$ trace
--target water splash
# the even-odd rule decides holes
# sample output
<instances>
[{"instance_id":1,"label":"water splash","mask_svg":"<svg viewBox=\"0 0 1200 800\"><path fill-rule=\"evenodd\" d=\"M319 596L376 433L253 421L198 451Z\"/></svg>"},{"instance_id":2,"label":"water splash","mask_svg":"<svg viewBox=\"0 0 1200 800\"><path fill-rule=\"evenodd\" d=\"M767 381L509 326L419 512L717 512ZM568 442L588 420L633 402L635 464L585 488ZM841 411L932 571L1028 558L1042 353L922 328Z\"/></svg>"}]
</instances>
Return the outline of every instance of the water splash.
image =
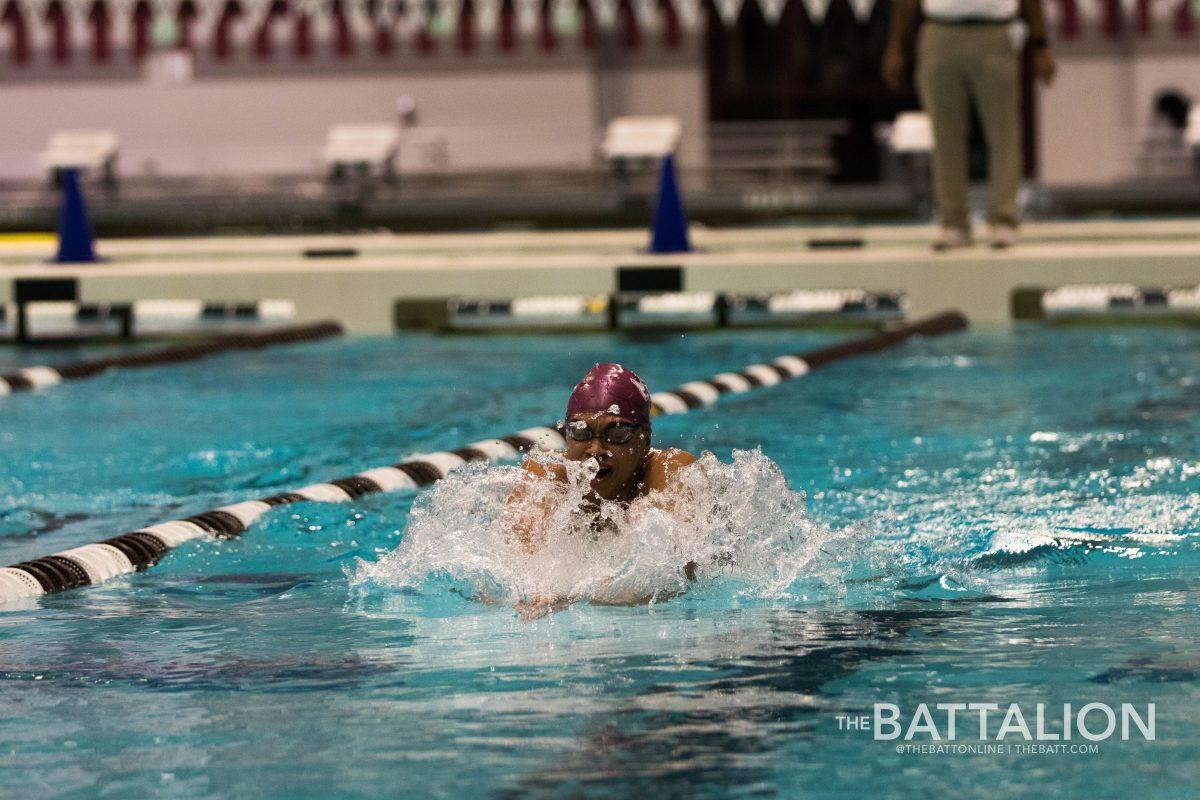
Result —
<instances>
[{"instance_id":1,"label":"water splash","mask_svg":"<svg viewBox=\"0 0 1200 800\"><path fill-rule=\"evenodd\" d=\"M779 467L759 451L735 451L729 464L708 453L679 473L680 488L665 509L661 495L638 499L626 506L606 502L582 512L595 466L592 462L568 462L551 455L567 469L567 482L533 481L519 467L473 465L452 474L416 503L401 545L373 563L360 559L349 575L356 589L454 590L488 603L515 604L550 597L604 604L652 603L686 592L731 591L742 597L777 599L794 592L798 585L842 586L847 542L853 533L832 531L817 524L807 514L804 494L791 489ZM545 521L531 535L539 544L531 553L513 527L528 512ZM509 499L520 482L529 487L518 504ZM696 564L693 581L684 572L689 561Z\"/></svg>"}]
</instances>

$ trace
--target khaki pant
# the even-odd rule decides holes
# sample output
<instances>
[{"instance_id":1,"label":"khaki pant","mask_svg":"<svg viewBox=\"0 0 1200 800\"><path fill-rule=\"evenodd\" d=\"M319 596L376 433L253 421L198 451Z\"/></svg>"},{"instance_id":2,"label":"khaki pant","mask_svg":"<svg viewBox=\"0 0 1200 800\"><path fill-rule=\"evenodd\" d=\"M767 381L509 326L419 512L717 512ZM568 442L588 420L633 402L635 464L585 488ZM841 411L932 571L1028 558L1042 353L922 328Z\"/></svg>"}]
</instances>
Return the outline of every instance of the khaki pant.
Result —
<instances>
[{"instance_id":1,"label":"khaki pant","mask_svg":"<svg viewBox=\"0 0 1200 800\"><path fill-rule=\"evenodd\" d=\"M988 222L996 225L1017 226L1016 202L1022 171L1019 113L1019 60L1009 36L1006 24L984 25L952 25L926 21L919 30L916 82L921 101L932 122L934 141L933 166L936 200L943 226L969 230L967 195L970 112L972 99L978 111L987 148L989 185Z\"/></svg>"}]
</instances>

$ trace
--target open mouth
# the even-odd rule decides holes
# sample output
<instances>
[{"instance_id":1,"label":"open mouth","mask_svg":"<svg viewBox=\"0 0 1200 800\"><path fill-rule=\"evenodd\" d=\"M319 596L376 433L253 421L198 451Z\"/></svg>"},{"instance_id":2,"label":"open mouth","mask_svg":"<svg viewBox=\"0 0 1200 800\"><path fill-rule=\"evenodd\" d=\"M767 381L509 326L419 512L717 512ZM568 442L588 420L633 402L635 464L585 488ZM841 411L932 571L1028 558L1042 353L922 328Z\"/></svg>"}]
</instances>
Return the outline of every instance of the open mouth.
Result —
<instances>
[{"instance_id":1,"label":"open mouth","mask_svg":"<svg viewBox=\"0 0 1200 800\"><path fill-rule=\"evenodd\" d=\"M594 485L598 484L602 482L613 473L613 468L609 466L600 466L594 478L590 481Z\"/></svg>"}]
</instances>

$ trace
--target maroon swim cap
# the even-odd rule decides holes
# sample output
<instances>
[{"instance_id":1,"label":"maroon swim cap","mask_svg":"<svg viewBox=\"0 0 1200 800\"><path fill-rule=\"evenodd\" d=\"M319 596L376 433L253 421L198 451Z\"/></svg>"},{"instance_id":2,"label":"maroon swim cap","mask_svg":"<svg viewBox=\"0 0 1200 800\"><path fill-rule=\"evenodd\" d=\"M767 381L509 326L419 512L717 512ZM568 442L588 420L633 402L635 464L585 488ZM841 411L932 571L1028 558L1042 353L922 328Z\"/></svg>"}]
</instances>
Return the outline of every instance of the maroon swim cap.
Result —
<instances>
[{"instance_id":1,"label":"maroon swim cap","mask_svg":"<svg viewBox=\"0 0 1200 800\"><path fill-rule=\"evenodd\" d=\"M648 388L638 375L618 364L605 363L594 366L575 387L568 401L567 417L578 414L610 413L620 416L636 424L649 424L651 403Z\"/></svg>"}]
</instances>

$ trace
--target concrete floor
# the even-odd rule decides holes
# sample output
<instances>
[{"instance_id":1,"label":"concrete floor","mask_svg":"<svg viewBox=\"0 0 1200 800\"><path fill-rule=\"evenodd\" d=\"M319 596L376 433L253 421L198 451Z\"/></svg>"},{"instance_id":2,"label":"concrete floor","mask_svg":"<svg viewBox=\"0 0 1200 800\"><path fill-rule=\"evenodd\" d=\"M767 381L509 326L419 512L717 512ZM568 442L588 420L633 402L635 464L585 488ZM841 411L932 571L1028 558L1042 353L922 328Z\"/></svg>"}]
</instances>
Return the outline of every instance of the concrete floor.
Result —
<instances>
[{"instance_id":1,"label":"concrete floor","mask_svg":"<svg viewBox=\"0 0 1200 800\"><path fill-rule=\"evenodd\" d=\"M1131 283L1143 286L1200 284L1200 219L1196 220L1042 222L1025 225L1019 247L998 253L981 246L948 254L933 254L927 245L935 230L927 226L692 228L694 253L650 256L640 251L649 241L645 230L566 232L503 231L482 233L411 235L383 234L101 240L96 248L105 261L94 265L47 264L55 249L51 237L0 235L0 301L11 300L14 278L76 278L80 302L125 301L142 298L194 298L220 302L285 297L295 302L299 321L336 318L353 333L390 333L396 299L457 296L492 298L555 294L605 294L616 290L619 267L681 266L684 290L763 292L811 288L904 291L912 317L955 307L978 325L1007 325L1012 291L1019 287L1091 283ZM304 250L356 250L356 255L305 257ZM861 247L813 248L814 241L844 242L858 239Z\"/></svg>"}]
</instances>

